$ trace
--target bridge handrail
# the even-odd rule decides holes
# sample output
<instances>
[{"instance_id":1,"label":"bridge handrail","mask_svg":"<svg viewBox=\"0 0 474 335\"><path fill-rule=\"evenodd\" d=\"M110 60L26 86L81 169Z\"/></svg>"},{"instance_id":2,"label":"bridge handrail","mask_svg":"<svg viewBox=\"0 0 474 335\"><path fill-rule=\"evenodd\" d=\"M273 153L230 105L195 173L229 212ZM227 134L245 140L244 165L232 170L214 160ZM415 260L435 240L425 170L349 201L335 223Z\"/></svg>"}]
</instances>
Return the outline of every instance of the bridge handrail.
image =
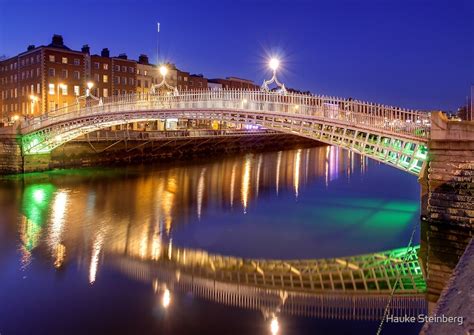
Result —
<instances>
[{"instance_id":1,"label":"bridge handrail","mask_svg":"<svg viewBox=\"0 0 474 335\"><path fill-rule=\"evenodd\" d=\"M398 133L424 139L429 135L430 121L430 113L399 108L349 99L293 93L282 94L255 90L196 90L192 91L182 91L177 94L159 94L137 93L107 97L100 101L87 101L61 108L34 119L26 120L22 125L21 129L22 133L27 133L57 122L66 121L70 119L108 113L132 111L141 111L161 109L165 110L202 109L227 109L247 111L272 112L295 115L299 114L332 119L355 124L364 124L377 129L394 131Z\"/></svg>"}]
</instances>

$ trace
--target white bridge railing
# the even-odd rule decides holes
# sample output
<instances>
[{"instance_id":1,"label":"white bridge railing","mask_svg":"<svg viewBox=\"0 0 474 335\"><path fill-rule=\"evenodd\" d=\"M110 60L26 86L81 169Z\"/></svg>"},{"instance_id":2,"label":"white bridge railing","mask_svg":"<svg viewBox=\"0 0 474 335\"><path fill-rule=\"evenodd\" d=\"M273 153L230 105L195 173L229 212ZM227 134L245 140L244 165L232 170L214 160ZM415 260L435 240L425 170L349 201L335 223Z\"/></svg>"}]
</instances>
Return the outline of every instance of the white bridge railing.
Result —
<instances>
[{"instance_id":1,"label":"white bridge railing","mask_svg":"<svg viewBox=\"0 0 474 335\"><path fill-rule=\"evenodd\" d=\"M114 113L163 110L190 111L200 110L204 111L215 110L231 111L263 114L268 113L274 116L301 116L335 121L370 129L400 134L400 135L425 140L429 137L430 121L430 113L341 98L309 95L292 93L282 94L273 92L238 90L200 90L195 91L183 91L176 94L134 94L108 97L100 101L87 101L53 111L39 117L24 121L21 126L21 134L26 134L56 123L107 113Z\"/></svg>"}]
</instances>

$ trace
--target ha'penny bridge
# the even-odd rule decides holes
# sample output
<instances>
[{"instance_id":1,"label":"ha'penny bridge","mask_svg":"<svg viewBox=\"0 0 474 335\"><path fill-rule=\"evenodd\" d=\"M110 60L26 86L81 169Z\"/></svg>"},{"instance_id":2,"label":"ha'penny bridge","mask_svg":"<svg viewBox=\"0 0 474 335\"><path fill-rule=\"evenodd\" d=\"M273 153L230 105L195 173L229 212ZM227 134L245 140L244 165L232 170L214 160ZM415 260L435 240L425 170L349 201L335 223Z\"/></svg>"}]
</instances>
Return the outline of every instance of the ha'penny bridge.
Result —
<instances>
[{"instance_id":1,"label":"ha'penny bridge","mask_svg":"<svg viewBox=\"0 0 474 335\"><path fill-rule=\"evenodd\" d=\"M392 302L391 313L398 315L416 315L426 310L425 294L426 285L418 258L419 247L398 249L371 254L327 259L281 260L248 259L211 254L205 251L182 248L173 248L169 245L162 245L158 251L145 255L117 254L113 252L118 269L134 279L150 283L157 289L165 287L170 290L189 292L198 297L227 305L258 310L276 310L289 314L333 318L356 319L379 319L382 315L393 288L397 285Z\"/></svg>"},{"instance_id":2,"label":"ha'penny bridge","mask_svg":"<svg viewBox=\"0 0 474 335\"><path fill-rule=\"evenodd\" d=\"M226 90L205 90L201 91L177 92L170 94L134 94L122 96L115 96L98 101L83 101L71 106L53 111L40 117L22 122L19 130L21 137L23 155L47 154L56 148L78 137L98 130L128 123L169 119L203 120L224 122L241 125L253 125L267 129L305 137L329 144L339 146L390 165L415 175L419 175L427 156L427 143L429 139L431 122L429 113L385 106L353 100L300 94L263 91Z\"/></svg>"}]
</instances>

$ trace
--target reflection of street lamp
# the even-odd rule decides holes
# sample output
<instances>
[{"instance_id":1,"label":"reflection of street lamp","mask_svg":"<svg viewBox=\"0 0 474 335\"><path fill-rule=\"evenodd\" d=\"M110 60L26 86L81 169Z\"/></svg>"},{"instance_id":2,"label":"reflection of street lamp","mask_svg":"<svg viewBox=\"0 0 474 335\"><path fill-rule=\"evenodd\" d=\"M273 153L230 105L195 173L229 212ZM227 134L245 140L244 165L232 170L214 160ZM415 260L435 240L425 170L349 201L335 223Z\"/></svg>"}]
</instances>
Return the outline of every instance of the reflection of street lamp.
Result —
<instances>
[{"instance_id":1,"label":"reflection of street lamp","mask_svg":"<svg viewBox=\"0 0 474 335\"><path fill-rule=\"evenodd\" d=\"M163 293L162 301L162 305L164 308L168 308L170 304L171 300L171 294L169 289L167 288L166 287Z\"/></svg>"},{"instance_id":2,"label":"reflection of street lamp","mask_svg":"<svg viewBox=\"0 0 474 335\"><path fill-rule=\"evenodd\" d=\"M269 91L269 85L273 83L275 83L279 88L279 92L281 93L285 93L287 92L284 84L280 83L277 78L276 73L278 69L280 66L280 60L277 58L272 57L269 61L268 65L269 67L272 71L272 78L269 80L264 80L263 85L262 83L261 89L265 91Z\"/></svg>"},{"instance_id":3,"label":"reflection of street lamp","mask_svg":"<svg viewBox=\"0 0 474 335\"><path fill-rule=\"evenodd\" d=\"M36 104L39 100L39 98L38 97L34 95L30 95L29 97L31 101L31 114L34 114L35 110L34 111L35 107L35 102Z\"/></svg>"},{"instance_id":4,"label":"reflection of street lamp","mask_svg":"<svg viewBox=\"0 0 474 335\"><path fill-rule=\"evenodd\" d=\"M279 324L278 320L276 316L274 316L271 321L270 324L270 330L272 335L276 335L278 333L279 329Z\"/></svg>"}]
</instances>

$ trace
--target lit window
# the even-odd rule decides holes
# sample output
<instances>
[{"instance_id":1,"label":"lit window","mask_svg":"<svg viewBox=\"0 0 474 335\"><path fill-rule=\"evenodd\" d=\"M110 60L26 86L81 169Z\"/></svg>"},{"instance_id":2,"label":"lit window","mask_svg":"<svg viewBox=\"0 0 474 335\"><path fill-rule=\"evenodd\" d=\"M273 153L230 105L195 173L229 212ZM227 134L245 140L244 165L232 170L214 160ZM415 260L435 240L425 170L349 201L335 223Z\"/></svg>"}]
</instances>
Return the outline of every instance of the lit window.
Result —
<instances>
[{"instance_id":1,"label":"lit window","mask_svg":"<svg viewBox=\"0 0 474 335\"><path fill-rule=\"evenodd\" d=\"M61 85L62 94L63 96L68 94L68 86L66 85Z\"/></svg>"},{"instance_id":2,"label":"lit window","mask_svg":"<svg viewBox=\"0 0 474 335\"><path fill-rule=\"evenodd\" d=\"M68 61L67 57L62 57L62 62L63 64L67 64L68 62Z\"/></svg>"},{"instance_id":3,"label":"lit window","mask_svg":"<svg viewBox=\"0 0 474 335\"><path fill-rule=\"evenodd\" d=\"M105 88L103 90L103 97L108 97L108 90L109 89Z\"/></svg>"},{"instance_id":4,"label":"lit window","mask_svg":"<svg viewBox=\"0 0 474 335\"><path fill-rule=\"evenodd\" d=\"M50 95L54 95L55 93L55 84L51 83L48 86L48 92Z\"/></svg>"},{"instance_id":5,"label":"lit window","mask_svg":"<svg viewBox=\"0 0 474 335\"><path fill-rule=\"evenodd\" d=\"M103 64L103 69L106 70L108 70L108 64L106 63Z\"/></svg>"},{"instance_id":6,"label":"lit window","mask_svg":"<svg viewBox=\"0 0 474 335\"><path fill-rule=\"evenodd\" d=\"M103 81L104 83L108 83L108 75L103 75Z\"/></svg>"},{"instance_id":7,"label":"lit window","mask_svg":"<svg viewBox=\"0 0 474 335\"><path fill-rule=\"evenodd\" d=\"M41 93L40 92L40 83L37 83L37 94Z\"/></svg>"},{"instance_id":8,"label":"lit window","mask_svg":"<svg viewBox=\"0 0 474 335\"><path fill-rule=\"evenodd\" d=\"M77 85L75 85L74 88L74 94L75 96L79 96L80 94L80 87Z\"/></svg>"},{"instance_id":9,"label":"lit window","mask_svg":"<svg viewBox=\"0 0 474 335\"><path fill-rule=\"evenodd\" d=\"M144 70L144 75L147 76L147 72L148 71Z\"/></svg>"},{"instance_id":10,"label":"lit window","mask_svg":"<svg viewBox=\"0 0 474 335\"><path fill-rule=\"evenodd\" d=\"M55 62L55 56L53 55L49 55L49 61L51 62Z\"/></svg>"}]
</instances>

